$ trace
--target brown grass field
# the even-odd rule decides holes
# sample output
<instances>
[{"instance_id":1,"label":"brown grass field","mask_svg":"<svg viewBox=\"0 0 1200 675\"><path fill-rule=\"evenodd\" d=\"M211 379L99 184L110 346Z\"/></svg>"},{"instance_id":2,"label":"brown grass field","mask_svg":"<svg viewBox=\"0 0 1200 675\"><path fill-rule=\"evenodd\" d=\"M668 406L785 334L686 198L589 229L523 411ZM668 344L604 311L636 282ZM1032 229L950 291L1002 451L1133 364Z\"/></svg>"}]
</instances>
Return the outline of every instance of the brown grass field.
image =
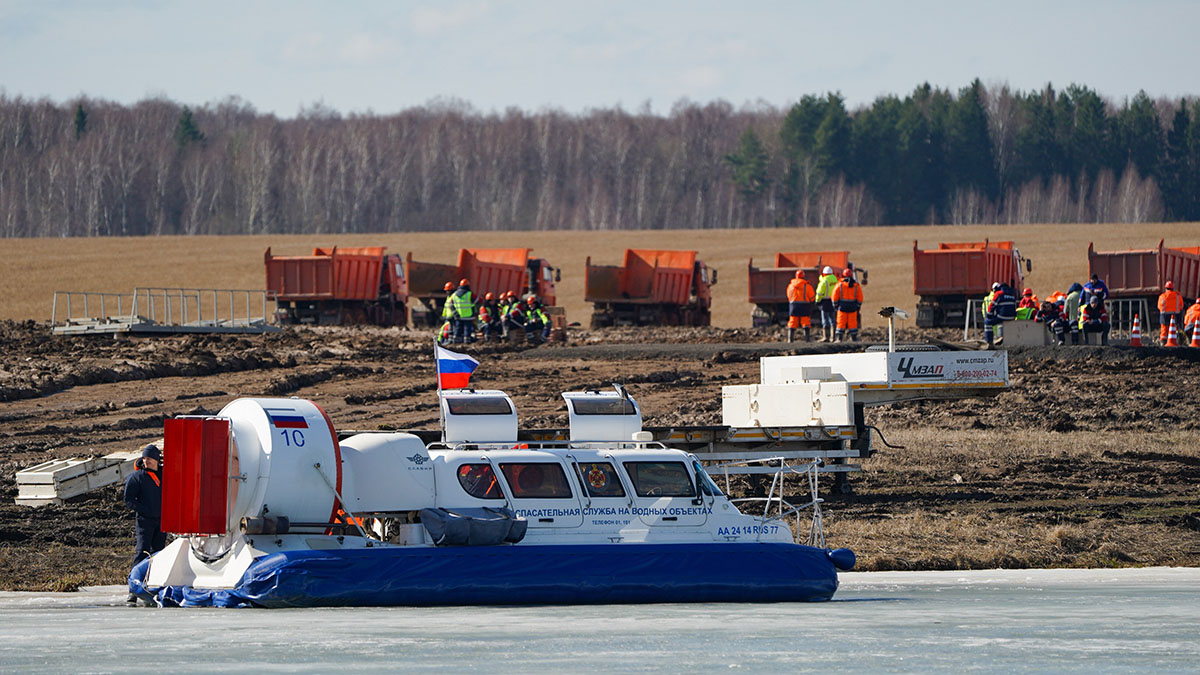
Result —
<instances>
[{"instance_id":1,"label":"brown grass field","mask_svg":"<svg viewBox=\"0 0 1200 675\"><path fill-rule=\"evenodd\" d=\"M99 238L91 239L0 239L0 319L49 320L54 290L130 293L136 286L242 289L264 288L263 252L269 245L276 254L306 254L314 246L386 245L391 252L411 252L421 261L453 263L459 247L528 247L563 270L558 294L570 320L586 322L591 310L583 300L583 271L587 255L599 264L619 264L623 248L696 248L704 261L720 271L714 294L713 325L730 328L750 326L750 306L747 301L747 263L752 257L758 266L769 266L776 251L815 250L849 250L853 261L871 273L865 291L868 309L889 305L915 309L916 298L912 293L912 241L918 240L922 248L932 248L942 241L1011 240L1034 263L1026 282L1041 296L1087 278L1087 244L1094 241L1098 251L1151 248L1164 238L1168 246L1200 245L1200 223L1165 223L1157 224L953 226L815 229L771 229L672 231L397 233L345 235ZM883 325L872 310L863 313L866 325Z\"/></svg>"}]
</instances>

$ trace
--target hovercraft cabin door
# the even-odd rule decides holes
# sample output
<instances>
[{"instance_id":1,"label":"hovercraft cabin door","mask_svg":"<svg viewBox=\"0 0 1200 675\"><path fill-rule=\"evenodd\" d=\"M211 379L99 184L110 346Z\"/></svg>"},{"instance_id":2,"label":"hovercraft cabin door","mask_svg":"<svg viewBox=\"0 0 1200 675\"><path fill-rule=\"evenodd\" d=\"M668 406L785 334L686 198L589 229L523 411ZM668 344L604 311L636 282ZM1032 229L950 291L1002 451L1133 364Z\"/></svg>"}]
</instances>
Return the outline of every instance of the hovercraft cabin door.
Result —
<instances>
[{"instance_id":1,"label":"hovercraft cabin door","mask_svg":"<svg viewBox=\"0 0 1200 675\"><path fill-rule=\"evenodd\" d=\"M512 498L513 509L518 515L527 519L529 528L564 528L581 527L583 518L581 501L572 488L572 483L568 480L564 464L554 454L523 451L519 459L504 458L497 461Z\"/></svg>"},{"instance_id":2,"label":"hovercraft cabin door","mask_svg":"<svg viewBox=\"0 0 1200 675\"><path fill-rule=\"evenodd\" d=\"M623 466L630 479L635 490L634 511L641 521L648 526L697 526L706 523L710 502L698 498L695 480L688 466L684 462L673 459L668 460L624 461Z\"/></svg>"}]
</instances>

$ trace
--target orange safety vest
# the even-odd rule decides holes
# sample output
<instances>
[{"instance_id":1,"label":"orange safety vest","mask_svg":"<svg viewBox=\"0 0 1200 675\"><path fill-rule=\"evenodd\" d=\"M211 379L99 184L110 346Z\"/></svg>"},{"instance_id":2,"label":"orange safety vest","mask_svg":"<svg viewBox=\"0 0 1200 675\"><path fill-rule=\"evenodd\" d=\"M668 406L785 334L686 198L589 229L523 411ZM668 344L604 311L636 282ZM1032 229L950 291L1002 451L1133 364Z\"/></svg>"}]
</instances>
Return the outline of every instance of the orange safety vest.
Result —
<instances>
[{"instance_id":1,"label":"orange safety vest","mask_svg":"<svg viewBox=\"0 0 1200 675\"><path fill-rule=\"evenodd\" d=\"M788 302L795 303L813 302L815 297L815 293L811 285L805 278L794 278L789 284L787 288L787 294Z\"/></svg>"},{"instance_id":2,"label":"orange safety vest","mask_svg":"<svg viewBox=\"0 0 1200 675\"><path fill-rule=\"evenodd\" d=\"M1166 290L1159 296L1158 303L1158 308L1161 313L1177 313L1184 310L1184 305L1182 296L1177 292L1173 290Z\"/></svg>"},{"instance_id":3,"label":"orange safety vest","mask_svg":"<svg viewBox=\"0 0 1200 675\"><path fill-rule=\"evenodd\" d=\"M1198 301L1189 307L1185 319L1185 326L1193 326L1199 322L1200 322L1200 300L1196 300Z\"/></svg>"},{"instance_id":4,"label":"orange safety vest","mask_svg":"<svg viewBox=\"0 0 1200 675\"><path fill-rule=\"evenodd\" d=\"M863 294L860 283L855 282L852 287L844 278L837 286L834 291L832 296L832 300L836 307L841 301L850 301L855 302L861 305L863 301ZM839 311L844 311L839 307Z\"/></svg>"}]
</instances>

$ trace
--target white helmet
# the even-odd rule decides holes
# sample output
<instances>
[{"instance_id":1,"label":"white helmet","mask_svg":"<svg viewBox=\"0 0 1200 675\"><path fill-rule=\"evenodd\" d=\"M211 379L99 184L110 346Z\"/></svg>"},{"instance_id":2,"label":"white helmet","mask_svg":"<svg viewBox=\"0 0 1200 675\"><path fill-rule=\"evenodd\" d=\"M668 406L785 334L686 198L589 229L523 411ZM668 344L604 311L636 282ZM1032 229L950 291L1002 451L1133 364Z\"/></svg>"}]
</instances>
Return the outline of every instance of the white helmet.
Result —
<instances>
[{"instance_id":1,"label":"white helmet","mask_svg":"<svg viewBox=\"0 0 1200 675\"><path fill-rule=\"evenodd\" d=\"M833 270L831 266L825 266L822 271L822 275L824 275L833 274Z\"/></svg>"}]
</instances>

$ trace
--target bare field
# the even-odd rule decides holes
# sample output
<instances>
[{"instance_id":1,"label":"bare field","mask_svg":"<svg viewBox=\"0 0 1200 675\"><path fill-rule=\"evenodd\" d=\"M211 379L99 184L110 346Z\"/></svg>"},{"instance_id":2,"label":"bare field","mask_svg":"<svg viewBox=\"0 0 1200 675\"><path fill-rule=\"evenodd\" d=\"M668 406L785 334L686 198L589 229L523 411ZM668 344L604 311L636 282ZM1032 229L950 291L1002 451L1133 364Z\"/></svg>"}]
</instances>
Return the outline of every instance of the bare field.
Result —
<instances>
[{"instance_id":1,"label":"bare field","mask_svg":"<svg viewBox=\"0 0 1200 675\"><path fill-rule=\"evenodd\" d=\"M1128 565L1200 565L1200 442L1200 414L1189 393L1200 388L1200 349L1083 347L1011 351L1012 388L993 399L915 402L867 409L866 423L879 427L895 449L876 442L876 452L851 479L853 495L830 494L831 479L823 478L829 544L853 548L865 570ZM87 584L121 583L128 570L133 524L115 485L57 507L17 507L14 471L46 460L132 450L161 436L164 419L184 414L213 414L238 396L299 396L319 403L339 430L437 428L435 374L427 334L376 328L303 328L265 336L174 336L154 338L55 338L39 324L0 321L0 590L68 589ZM489 344L470 347L482 363L472 382L511 393L526 428L562 427L568 424L560 392L623 382L638 400L650 426L720 424L722 385L757 382L760 355L852 349L859 345L792 345L769 342L742 329L664 329L579 331L570 345L514 350ZM804 501L802 481L792 478L785 491L792 502ZM865 340L879 341L884 331L869 327ZM733 488L741 494L751 486L734 478Z\"/></svg>"},{"instance_id":2,"label":"bare field","mask_svg":"<svg viewBox=\"0 0 1200 675\"><path fill-rule=\"evenodd\" d=\"M704 260L720 271L713 307L713 325L730 328L750 326L750 306L747 302L747 263L752 257L760 267L770 265L776 251L813 250L849 250L855 263L871 272L865 290L868 309L889 305L915 309L916 297L912 295L912 241L918 240L922 248L933 248L940 241L1012 240L1035 265L1026 282L1041 296L1087 278L1087 244L1094 241L1098 250L1151 248L1164 238L1168 245L1193 246L1200 244L1200 223L1166 223L1160 224L941 226L869 228L660 231L394 233L342 235L262 235L258 236L31 239L0 239L0 319L48 321L54 290L129 292L136 286L254 289L264 288L263 252L269 246L278 254L307 254L313 246L381 245L424 261L453 263L460 247L530 247L564 272L558 293L571 321L586 321L591 309L583 302L583 270L587 256L602 264L619 264L623 248L696 248ZM883 325L872 310L863 313L866 325Z\"/></svg>"}]
</instances>

